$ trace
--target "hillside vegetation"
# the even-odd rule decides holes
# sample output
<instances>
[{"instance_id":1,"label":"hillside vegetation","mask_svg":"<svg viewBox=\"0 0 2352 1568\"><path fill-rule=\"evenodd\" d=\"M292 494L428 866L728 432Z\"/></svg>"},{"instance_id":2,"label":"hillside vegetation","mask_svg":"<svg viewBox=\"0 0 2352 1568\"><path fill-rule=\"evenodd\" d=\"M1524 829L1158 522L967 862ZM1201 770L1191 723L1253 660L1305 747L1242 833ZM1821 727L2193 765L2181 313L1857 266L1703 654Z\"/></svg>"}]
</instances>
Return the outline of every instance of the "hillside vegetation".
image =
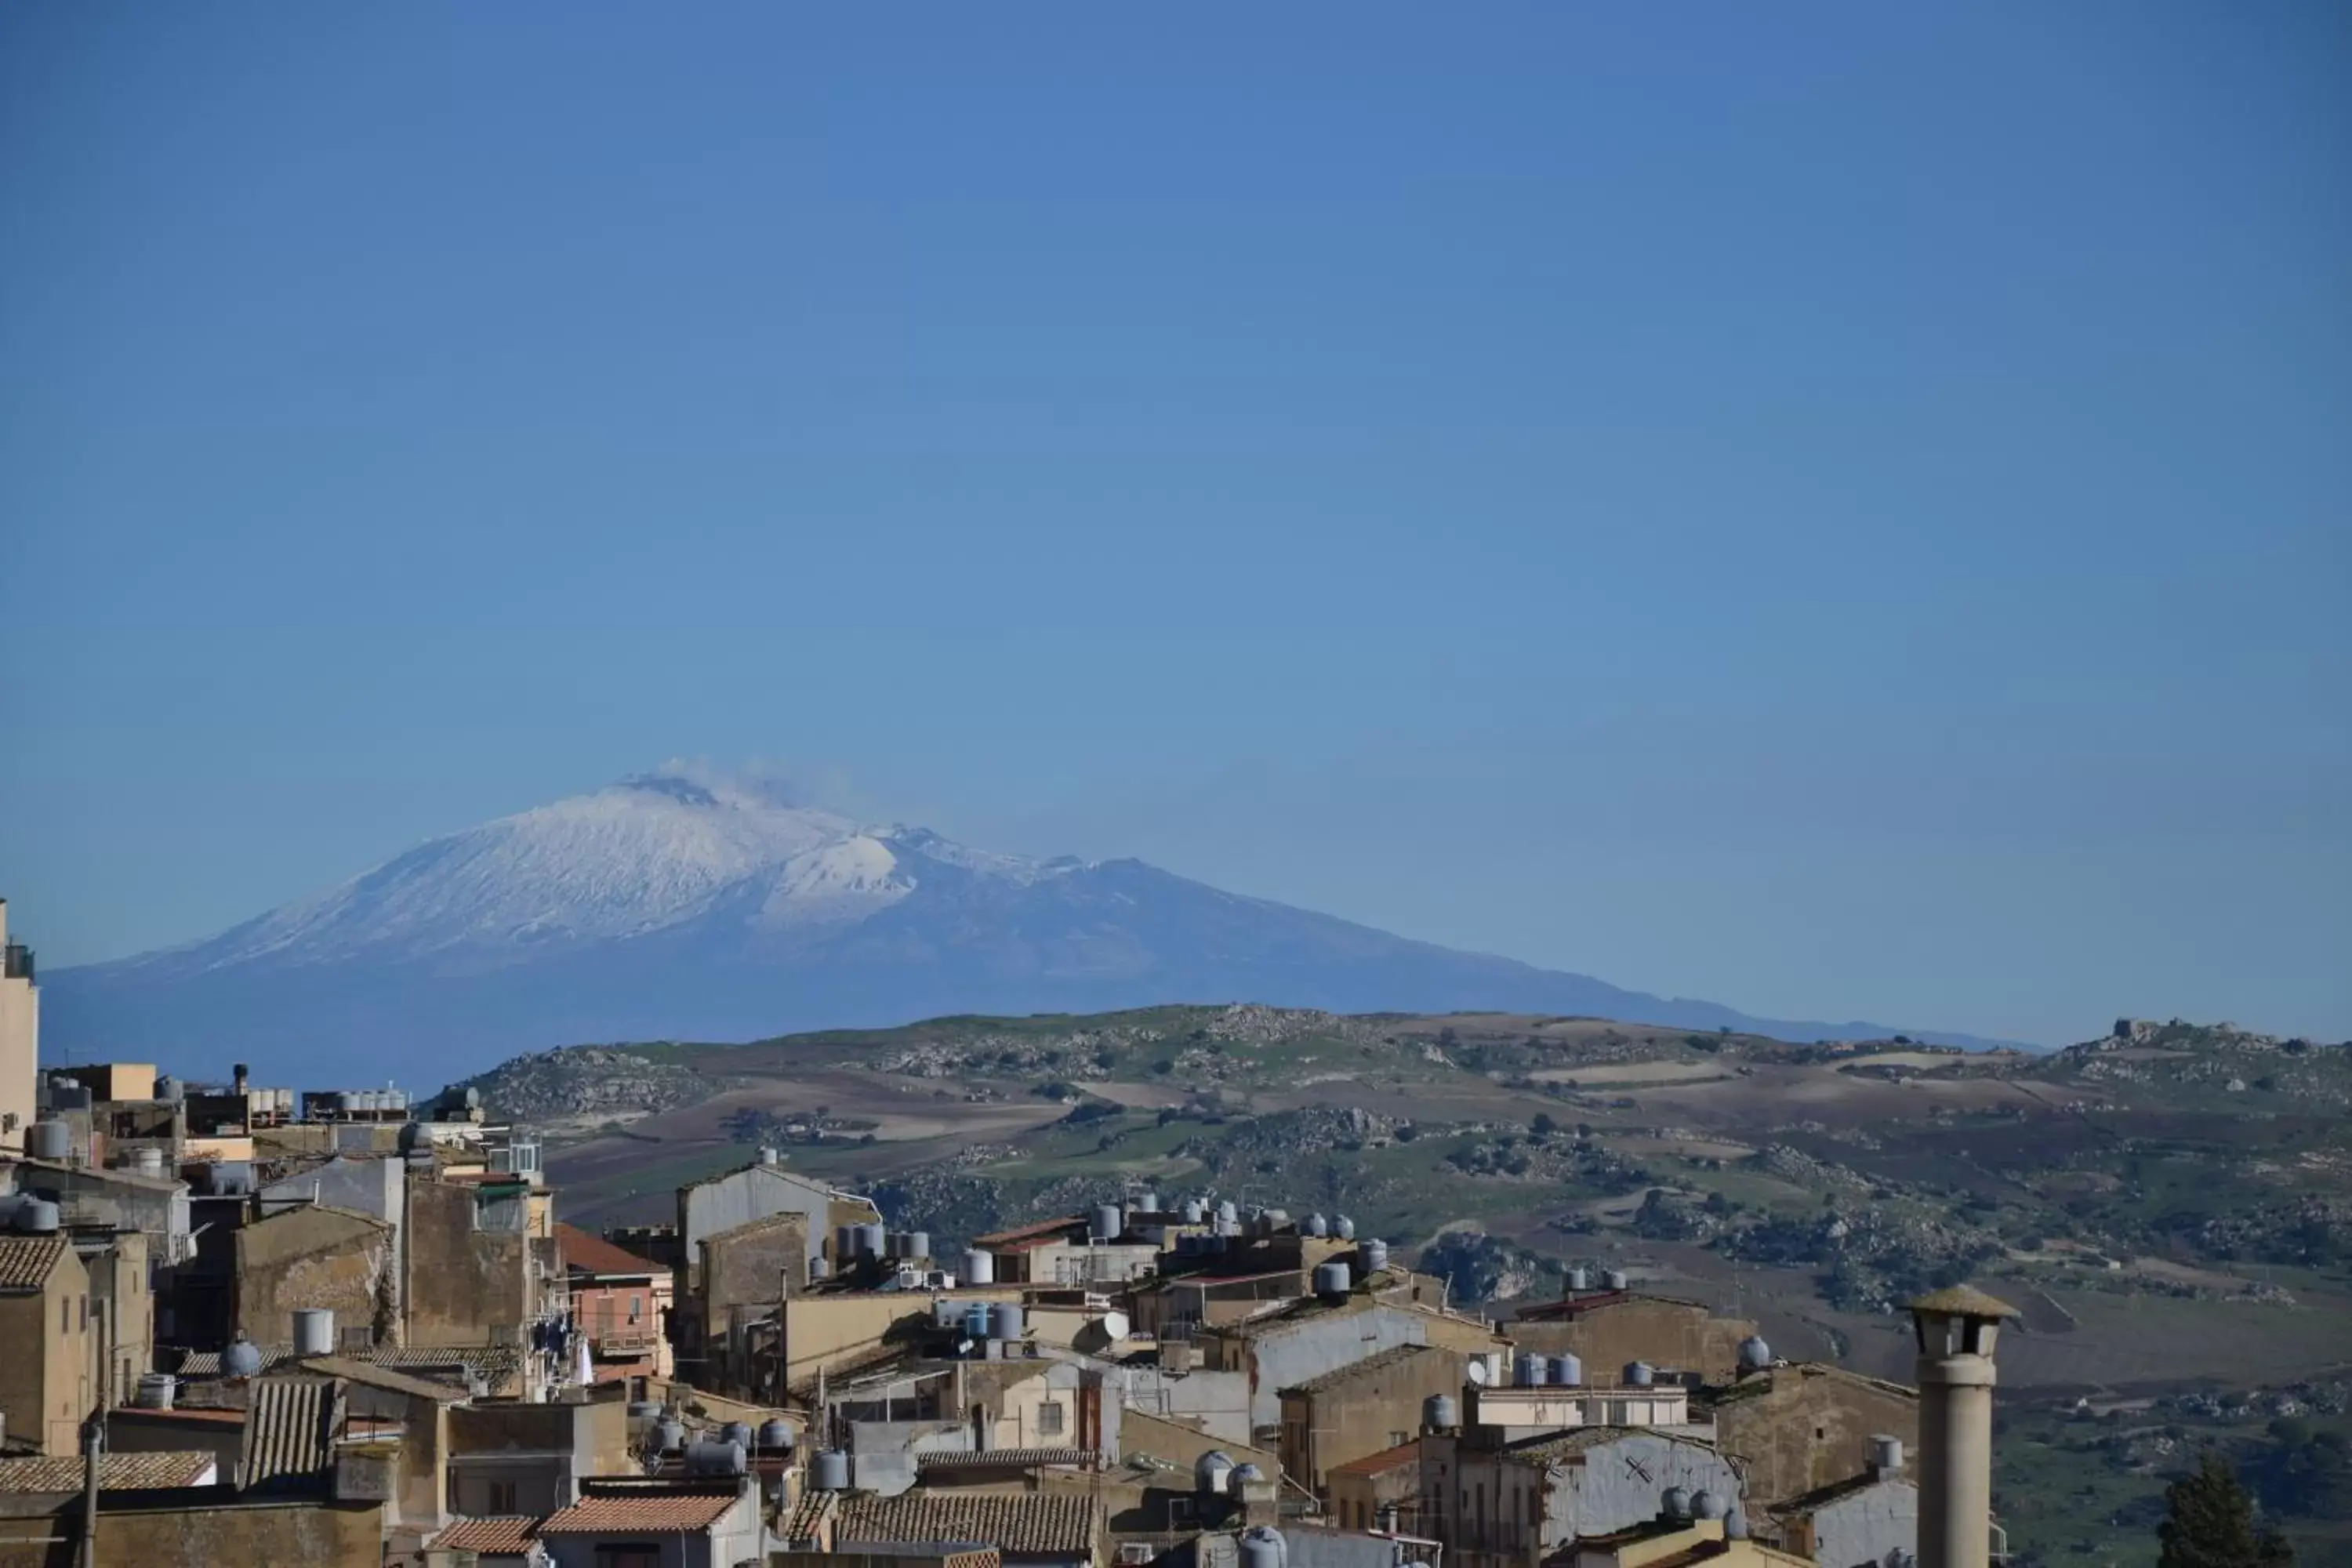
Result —
<instances>
[{"instance_id":1,"label":"hillside vegetation","mask_svg":"<svg viewBox=\"0 0 2352 1568\"><path fill-rule=\"evenodd\" d=\"M1754 1036L1528 1015L1356 1016L1244 1005L1163 1007L1090 1016L940 1018L902 1028L799 1035L736 1047L671 1043L587 1047L519 1058L474 1081L493 1110L542 1125L567 1215L593 1223L671 1216L677 1184L744 1163L763 1144L807 1173L874 1192L894 1221L919 1222L940 1244L1145 1188L1349 1215L1497 1315L1558 1292L1565 1268L1581 1261L1626 1269L1640 1285L1757 1318L1778 1352L1909 1381L1913 1351L1899 1305L1913 1293L1964 1278L1992 1289L2025 1314L2002 1351L2001 1506L2020 1563L2134 1562L2167 1479L2209 1441L2242 1458L2312 1563L2352 1541L2352 1487L2339 1478L2352 1325L2352 1048L2210 1026L2122 1021L2107 1036L2054 1053L1961 1052L1900 1038L1801 1046Z\"/></svg>"}]
</instances>

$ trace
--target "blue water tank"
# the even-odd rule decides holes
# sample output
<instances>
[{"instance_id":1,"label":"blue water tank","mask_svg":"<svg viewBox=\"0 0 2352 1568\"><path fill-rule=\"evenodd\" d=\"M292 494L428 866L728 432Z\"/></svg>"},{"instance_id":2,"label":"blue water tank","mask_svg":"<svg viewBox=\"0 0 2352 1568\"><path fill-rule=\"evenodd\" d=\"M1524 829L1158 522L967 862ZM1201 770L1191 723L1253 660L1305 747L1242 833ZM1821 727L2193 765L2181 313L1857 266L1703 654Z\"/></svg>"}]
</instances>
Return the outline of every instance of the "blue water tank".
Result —
<instances>
[{"instance_id":1,"label":"blue water tank","mask_svg":"<svg viewBox=\"0 0 2352 1568\"><path fill-rule=\"evenodd\" d=\"M686 1451L686 1466L690 1474L700 1476L736 1476L743 1474L747 1467L747 1448L743 1443L731 1439L698 1440L688 1445Z\"/></svg>"},{"instance_id":2,"label":"blue water tank","mask_svg":"<svg viewBox=\"0 0 2352 1568\"><path fill-rule=\"evenodd\" d=\"M1524 1353L1518 1357L1517 1366L1517 1381L1519 1386L1529 1387L1547 1385L1550 1381L1551 1369L1549 1358L1540 1354Z\"/></svg>"},{"instance_id":3,"label":"blue water tank","mask_svg":"<svg viewBox=\"0 0 2352 1568\"><path fill-rule=\"evenodd\" d=\"M1265 1526L1255 1526L1246 1531L1240 1539L1240 1568L1286 1568L1286 1542L1279 1531Z\"/></svg>"}]
</instances>

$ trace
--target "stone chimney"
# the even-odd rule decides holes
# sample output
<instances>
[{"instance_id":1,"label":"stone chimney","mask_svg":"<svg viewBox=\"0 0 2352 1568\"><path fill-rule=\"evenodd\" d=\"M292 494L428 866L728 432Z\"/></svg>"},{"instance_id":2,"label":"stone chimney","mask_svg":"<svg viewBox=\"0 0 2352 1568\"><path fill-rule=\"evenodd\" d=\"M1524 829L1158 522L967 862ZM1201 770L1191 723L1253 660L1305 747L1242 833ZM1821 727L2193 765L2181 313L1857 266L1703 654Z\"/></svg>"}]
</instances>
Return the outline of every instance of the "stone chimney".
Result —
<instances>
[{"instance_id":1,"label":"stone chimney","mask_svg":"<svg viewBox=\"0 0 2352 1568\"><path fill-rule=\"evenodd\" d=\"M1937 1291L1910 1303L1918 1348L1916 1376L1919 1386L1918 1557L1920 1568L1988 1568L1990 1539L1992 1390L1996 1380L1993 1350L2000 1323L2018 1315L2013 1307L1963 1285Z\"/></svg>"}]
</instances>

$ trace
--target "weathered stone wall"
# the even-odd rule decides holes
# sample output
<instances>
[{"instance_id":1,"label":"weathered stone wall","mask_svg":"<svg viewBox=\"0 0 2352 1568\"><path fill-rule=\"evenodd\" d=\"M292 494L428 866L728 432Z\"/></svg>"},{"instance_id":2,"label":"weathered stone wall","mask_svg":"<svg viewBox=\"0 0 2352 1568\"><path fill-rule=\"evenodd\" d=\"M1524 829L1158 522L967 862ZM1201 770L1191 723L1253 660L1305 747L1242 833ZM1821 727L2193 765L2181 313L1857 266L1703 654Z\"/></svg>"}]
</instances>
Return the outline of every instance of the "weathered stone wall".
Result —
<instances>
[{"instance_id":1,"label":"weathered stone wall","mask_svg":"<svg viewBox=\"0 0 2352 1568\"><path fill-rule=\"evenodd\" d=\"M9 1347L9 1353L0 1356L0 1413L8 1436L39 1445L42 1452L56 1454L77 1452L71 1413L76 1392L69 1386L61 1391L48 1378L53 1368L71 1383L59 1329L58 1300L61 1291L0 1298L0 1343Z\"/></svg>"},{"instance_id":2,"label":"weathered stone wall","mask_svg":"<svg viewBox=\"0 0 2352 1568\"><path fill-rule=\"evenodd\" d=\"M1288 1478L1320 1495L1327 1489L1331 1468L1409 1441L1420 1429L1423 1400L1433 1394L1460 1395L1466 1362L1463 1354L1431 1346L1417 1353L1363 1363L1314 1391L1294 1390L1282 1394L1282 1464Z\"/></svg>"},{"instance_id":3,"label":"weathered stone wall","mask_svg":"<svg viewBox=\"0 0 2352 1568\"><path fill-rule=\"evenodd\" d=\"M886 1293L835 1296L805 1296L788 1300L784 1315L787 1380L793 1385L814 1376L818 1370L866 1355L879 1348L893 1327L914 1320L928 1319L931 1311L929 1297L917 1293Z\"/></svg>"},{"instance_id":4,"label":"weathered stone wall","mask_svg":"<svg viewBox=\"0 0 2352 1568\"><path fill-rule=\"evenodd\" d=\"M530 1238L525 1229L488 1230L477 1227L478 1195L471 1184L419 1180L412 1183L409 1197L406 1342L418 1346L478 1345L513 1341L532 1317Z\"/></svg>"},{"instance_id":5,"label":"weathered stone wall","mask_svg":"<svg viewBox=\"0 0 2352 1568\"><path fill-rule=\"evenodd\" d=\"M681 1298L699 1284L700 1241L755 1220L781 1214L798 1214L809 1223L803 1242L812 1255L829 1240L836 1225L879 1220L879 1214L869 1202L837 1200L828 1186L777 1166L754 1166L678 1189L677 1219L687 1278L679 1281Z\"/></svg>"},{"instance_id":6,"label":"weathered stone wall","mask_svg":"<svg viewBox=\"0 0 2352 1568\"><path fill-rule=\"evenodd\" d=\"M226 1489L205 1489L168 1503L123 1501L121 1494L110 1494L99 1521L96 1559L99 1568L151 1568L154 1565L212 1564L301 1565L305 1568L380 1568L383 1552L383 1515L380 1504L233 1503ZM78 1568L79 1499L51 1512L0 1518L0 1537L18 1538L47 1534L62 1538L47 1542L13 1540L0 1544L0 1568Z\"/></svg>"},{"instance_id":7,"label":"weathered stone wall","mask_svg":"<svg viewBox=\"0 0 2352 1568\"><path fill-rule=\"evenodd\" d=\"M394 1253L392 1228L370 1216L331 1208L307 1207L281 1213L240 1229L236 1237L236 1325L257 1344L285 1343L293 1340L292 1315L297 1309L324 1308L333 1311L339 1332L345 1326L373 1324L389 1279Z\"/></svg>"},{"instance_id":8,"label":"weathered stone wall","mask_svg":"<svg viewBox=\"0 0 2352 1568\"><path fill-rule=\"evenodd\" d=\"M1567 1321L1515 1321L1506 1328L1514 1346L1542 1354L1575 1354L1582 1361L1587 1383L1591 1386L1615 1387L1627 1363L1643 1361L1659 1369L1697 1372L1707 1384L1728 1383L1737 1373L1738 1343L1758 1331L1750 1321L1713 1317L1704 1305L1640 1298L1633 1298L1590 1310Z\"/></svg>"},{"instance_id":9,"label":"weathered stone wall","mask_svg":"<svg viewBox=\"0 0 2352 1568\"><path fill-rule=\"evenodd\" d=\"M793 1291L806 1286L807 1222L803 1215L787 1214L767 1217L703 1239L703 1293L710 1323L724 1323L728 1308L737 1305L774 1307L788 1279Z\"/></svg>"},{"instance_id":10,"label":"weathered stone wall","mask_svg":"<svg viewBox=\"0 0 2352 1568\"><path fill-rule=\"evenodd\" d=\"M1906 1455L1916 1450L1918 1418L1916 1392L1823 1365L1804 1364L1773 1368L1741 1380L1716 1407L1718 1447L1744 1462L1751 1499L1769 1505L1863 1473L1870 1460L1869 1438L1880 1433L1903 1439Z\"/></svg>"}]
</instances>

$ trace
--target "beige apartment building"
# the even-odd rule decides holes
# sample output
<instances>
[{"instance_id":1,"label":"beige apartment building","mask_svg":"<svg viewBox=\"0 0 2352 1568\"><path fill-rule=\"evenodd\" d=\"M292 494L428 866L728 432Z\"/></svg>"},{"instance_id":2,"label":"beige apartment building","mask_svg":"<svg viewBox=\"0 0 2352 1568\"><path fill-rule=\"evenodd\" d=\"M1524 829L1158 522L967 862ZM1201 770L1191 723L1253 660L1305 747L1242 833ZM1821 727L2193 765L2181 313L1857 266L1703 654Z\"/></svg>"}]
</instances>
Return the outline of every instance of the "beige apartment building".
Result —
<instances>
[{"instance_id":1,"label":"beige apartment building","mask_svg":"<svg viewBox=\"0 0 2352 1568\"><path fill-rule=\"evenodd\" d=\"M35 1118L38 1028L38 995L34 982L34 963L32 951L8 939L6 900L0 898L0 1151L22 1152L26 1131Z\"/></svg>"},{"instance_id":2,"label":"beige apartment building","mask_svg":"<svg viewBox=\"0 0 2352 1568\"><path fill-rule=\"evenodd\" d=\"M0 1409L9 1438L38 1445L40 1453L56 1456L78 1453L80 1424L92 1409L96 1337L93 1330L89 1276L68 1237L53 1229L42 1233L0 1235Z\"/></svg>"}]
</instances>

